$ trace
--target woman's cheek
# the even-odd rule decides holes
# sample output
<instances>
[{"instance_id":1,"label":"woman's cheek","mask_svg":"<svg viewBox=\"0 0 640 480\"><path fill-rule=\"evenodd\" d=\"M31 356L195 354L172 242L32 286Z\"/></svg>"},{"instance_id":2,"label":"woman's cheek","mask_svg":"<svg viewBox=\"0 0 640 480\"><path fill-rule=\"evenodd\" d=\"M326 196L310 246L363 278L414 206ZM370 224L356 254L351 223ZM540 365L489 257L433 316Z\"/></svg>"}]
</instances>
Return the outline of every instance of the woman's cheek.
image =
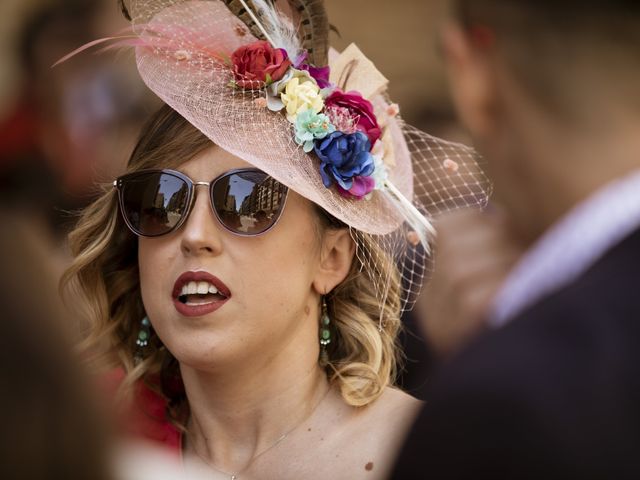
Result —
<instances>
[{"instance_id":1,"label":"woman's cheek","mask_svg":"<svg viewBox=\"0 0 640 480\"><path fill-rule=\"evenodd\" d=\"M168 277L168 267L170 264L170 260L161 245L158 244L157 239L140 239L139 250L139 271L142 297L145 308L150 316L156 313L156 310L162 309L163 297L167 297L167 303L170 299L170 290L168 286L171 281Z\"/></svg>"}]
</instances>

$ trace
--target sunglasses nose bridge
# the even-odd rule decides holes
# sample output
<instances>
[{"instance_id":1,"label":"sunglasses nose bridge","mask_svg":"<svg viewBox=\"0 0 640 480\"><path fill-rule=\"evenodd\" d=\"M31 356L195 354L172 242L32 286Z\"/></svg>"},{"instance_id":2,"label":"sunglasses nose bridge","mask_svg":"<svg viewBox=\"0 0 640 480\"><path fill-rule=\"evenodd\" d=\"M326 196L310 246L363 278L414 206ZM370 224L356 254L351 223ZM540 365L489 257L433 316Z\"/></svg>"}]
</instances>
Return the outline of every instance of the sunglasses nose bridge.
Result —
<instances>
[{"instance_id":1,"label":"sunglasses nose bridge","mask_svg":"<svg viewBox=\"0 0 640 480\"><path fill-rule=\"evenodd\" d=\"M207 189L210 193L212 182L205 182L201 181L199 182L192 182L193 184L194 192L192 202L192 207L195 202L195 188L200 186L203 187L207 187ZM212 199L209 203L213 214L215 215L215 208L213 204L213 203Z\"/></svg>"},{"instance_id":2,"label":"sunglasses nose bridge","mask_svg":"<svg viewBox=\"0 0 640 480\"><path fill-rule=\"evenodd\" d=\"M199 187L206 187L210 192L211 186L211 182L205 182L202 181L198 182L192 182L193 187L192 202L191 200L190 210L191 210L195 203L196 199L196 188ZM212 209L213 211L213 205L211 205Z\"/></svg>"}]
</instances>

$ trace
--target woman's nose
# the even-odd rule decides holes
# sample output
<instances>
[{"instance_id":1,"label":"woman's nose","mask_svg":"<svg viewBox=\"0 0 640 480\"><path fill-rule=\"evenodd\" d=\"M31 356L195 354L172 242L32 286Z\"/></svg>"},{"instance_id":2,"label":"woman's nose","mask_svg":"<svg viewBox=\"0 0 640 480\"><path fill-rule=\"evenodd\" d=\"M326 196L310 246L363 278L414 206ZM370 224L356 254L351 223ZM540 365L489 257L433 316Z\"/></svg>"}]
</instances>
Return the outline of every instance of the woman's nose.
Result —
<instances>
[{"instance_id":1,"label":"woman's nose","mask_svg":"<svg viewBox=\"0 0 640 480\"><path fill-rule=\"evenodd\" d=\"M194 203L189 216L185 222L181 229L181 249L184 254L189 255L216 255L220 253L222 245L221 242L221 227L211 208L208 189L203 188L196 188Z\"/></svg>"}]
</instances>

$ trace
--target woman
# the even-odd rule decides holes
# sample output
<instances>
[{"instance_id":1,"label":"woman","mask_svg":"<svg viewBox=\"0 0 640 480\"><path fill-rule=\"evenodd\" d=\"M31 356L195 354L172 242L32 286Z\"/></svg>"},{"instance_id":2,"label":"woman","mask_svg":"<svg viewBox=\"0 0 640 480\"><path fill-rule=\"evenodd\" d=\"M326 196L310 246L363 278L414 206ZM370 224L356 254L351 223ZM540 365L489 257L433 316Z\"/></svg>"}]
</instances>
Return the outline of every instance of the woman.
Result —
<instances>
[{"instance_id":1,"label":"woman","mask_svg":"<svg viewBox=\"0 0 640 480\"><path fill-rule=\"evenodd\" d=\"M77 259L67 275L89 302L93 323L89 344L103 352L125 372L120 391L131 392L149 415L138 427L179 450L188 469L206 469L216 478L384 478L396 448L420 403L392 386L397 367L399 316L419 286L430 225L409 200L416 183L411 180L410 148L415 159L429 148L433 172L441 187L422 197L435 210L448 203L472 204L484 199L470 150L433 139L412 129L404 138L393 105L386 105L377 73L358 52L348 51L326 68L327 23L319 2L294 2L302 13L303 43L291 45L292 27L282 14L257 1L237 8L236 1L189 1L149 6L143 2L129 4L137 31L136 50L139 71L145 81L167 104L149 121L129 161L127 172L86 211L70 240Z\"/></svg>"}]
</instances>

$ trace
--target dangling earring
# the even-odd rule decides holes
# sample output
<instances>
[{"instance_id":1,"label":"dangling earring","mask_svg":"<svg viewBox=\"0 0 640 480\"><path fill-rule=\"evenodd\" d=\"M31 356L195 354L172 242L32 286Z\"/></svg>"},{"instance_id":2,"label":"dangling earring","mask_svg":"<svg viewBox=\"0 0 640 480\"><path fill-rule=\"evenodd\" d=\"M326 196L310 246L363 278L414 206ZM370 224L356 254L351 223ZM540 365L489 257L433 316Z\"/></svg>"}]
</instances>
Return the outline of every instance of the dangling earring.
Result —
<instances>
[{"instance_id":1,"label":"dangling earring","mask_svg":"<svg viewBox=\"0 0 640 480\"><path fill-rule=\"evenodd\" d=\"M150 331L151 325L148 316L145 316L141 321L141 325L136 342L138 348L135 356L137 361L143 360L143 354L145 349L148 345L151 333Z\"/></svg>"},{"instance_id":2,"label":"dangling earring","mask_svg":"<svg viewBox=\"0 0 640 480\"><path fill-rule=\"evenodd\" d=\"M320 343L321 347L320 362L323 366L329 364L328 360L327 345L331 344L331 333L329 329L330 323L330 318L328 314L325 296L323 296L322 305L322 310L320 324Z\"/></svg>"}]
</instances>

